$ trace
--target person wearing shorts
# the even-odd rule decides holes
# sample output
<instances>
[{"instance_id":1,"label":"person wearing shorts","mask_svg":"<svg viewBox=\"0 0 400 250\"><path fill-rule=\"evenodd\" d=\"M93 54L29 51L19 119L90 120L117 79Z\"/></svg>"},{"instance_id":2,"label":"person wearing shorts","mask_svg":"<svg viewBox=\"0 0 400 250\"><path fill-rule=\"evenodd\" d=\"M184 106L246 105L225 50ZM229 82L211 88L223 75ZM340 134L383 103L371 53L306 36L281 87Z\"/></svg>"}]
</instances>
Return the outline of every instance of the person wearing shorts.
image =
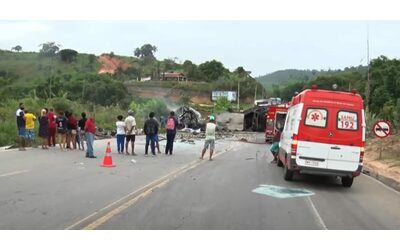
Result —
<instances>
[{"instance_id":1,"label":"person wearing shorts","mask_svg":"<svg viewBox=\"0 0 400 250\"><path fill-rule=\"evenodd\" d=\"M20 103L18 110L16 112L16 118L18 131L19 141L19 149L20 151L24 151L25 149L25 137L26 133L25 128L25 116L24 107L23 103Z\"/></svg>"},{"instance_id":2,"label":"person wearing shorts","mask_svg":"<svg viewBox=\"0 0 400 250\"><path fill-rule=\"evenodd\" d=\"M76 118L74 117L72 112L69 112L67 118L67 144L70 149L76 149L76 144L77 126L78 126Z\"/></svg>"},{"instance_id":3,"label":"person wearing shorts","mask_svg":"<svg viewBox=\"0 0 400 250\"><path fill-rule=\"evenodd\" d=\"M25 137L28 142L31 146L34 146L35 134L34 130L35 126L35 122L37 119L35 115L31 112L29 111L25 111L25 125L26 135Z\"/></svg>"},{"instance_id":4,"label":"person wearing shorts","mask_svg":"<svg viewBox=\"0 0 400 250\"><path fill-rule=\"evenodd\" d=\"M67 119L64 115L64 112L60 110L59 115L56 119L57 130L59 141L60 149L63 150L66 148L66 142L67 124Z\"/></svg>"},{"instance_id":5,"label":"person wearing shorts","mask_svg":"<svg viewBox=\"0 0 400 250\"><path fill-rule=\"evenodd\" d=\"M271 163L277 163L278 157L279 145L281 133L283 130L282 128L278 128L275 135L273 138L272 142L273 142L271 146L270 150L273 156L273 161L272 159Z\"/></svg>"},{"instance_id":6,"label":"person wearing shorts","mask_svg":"<svg viewBox=\"0 0 400 250\"><path fill-rule=\"evenodd\" d=\"M204 146L200 159L203 159L204 156L209 147L210 147L210 151L209 160L211 161L215 146L215 133L216 129L215 118L212 114L209 118L209 121L206 126L206 129L205 136L206 134Z\"/></svg>"},{"instance_id":7,"label":"person wearing shorts","mask_svg":"<svg viewBox=\"0 0 400 250\"><path fill-rule=\"evenodd\" d=\"M128 115L125 120L125 132L126 140L125 151L128 156L129 154L128 150L129 142L131 142L131 151L132 155L136 155L135 150L134 152L135 144L134 146L135 142L136 125L136 121L134 117L134 113L132 110L128 110Z\"/></svg>"}]
</instances>

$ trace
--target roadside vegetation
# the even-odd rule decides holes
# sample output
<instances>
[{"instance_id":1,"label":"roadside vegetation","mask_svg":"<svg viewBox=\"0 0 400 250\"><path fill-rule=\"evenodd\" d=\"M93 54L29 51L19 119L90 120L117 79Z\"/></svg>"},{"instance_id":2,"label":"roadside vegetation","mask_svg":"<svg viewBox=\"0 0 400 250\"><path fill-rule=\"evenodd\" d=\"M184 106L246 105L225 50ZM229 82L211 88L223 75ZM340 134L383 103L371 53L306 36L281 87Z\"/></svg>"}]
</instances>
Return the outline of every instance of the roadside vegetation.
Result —
<instances>
[{"instance_id":1,"label":"roadside vegetation","mask_svg":"<svg viewBox=\"0 0 400 250\"><path fill-rule=\"evenodd\" d=\"M330 75L326 74L318 76L314 80L302 81L286 85L272 85L271 90L273 96L278 96L288 101L293 96L295 92L300 92L305 89L310 88L312 84L316 84L319 89L332 89L332 85L336 84L338 90L345 91L350 91L354 88L361 95L368 110L366 115L367 119L367 125L372 126L377 119L385 119L392 123L396 133L400 127L400 60L396 59L390 59L384 56L375 59L370 62L370 85L369 98L367 98L367 93L366 89L368 76L366 71L361 72L357 71L336 72Z\"/></svg>"},{"instance_id":2,"label":"roadside vegetation","mask_svg":"<svg viewBox=\"0 0 400 250\"><path fill-rule=\"evenodd\" d=\"M54 108L57 112L63 110L71 111L79 118L81 112L96 112L96 124L103 130L114 130L116 116L120 114L125 116L129 108L135 110L139 128L150 111L154 111L158 116L168 114L169 110L164 100L160 98L144 98L137 96L127 90L130 85L160 86L182 90L183 93L201 92L211 94L211 90L236 90L239 83L242 99L254 95L254 88L262 89L261 84L254 80L242 66L231 72L220 62L213 60L197 65L188 60L182 62L177 58L158 60L154 57L158 47L148 44L133 50L133 57L117 56L113 52L102 54L112 58L119 58L130 65L127 69L118 68L113 74L98 74L101 64L95 55L80 53L74 49L65 48L54 42L47 42L39 45L40 49L39 53L33 52L24 52L21 46L17 45L9 50L0 50L0 97L2 101L0 105L0 146L14 144L17 139L15 112L20 102L24 103L26 109L32 111L38 118L41 108ZM153 80L160 79L162 72L183 72L187 78L186 82L163 81ZM191 97L189 94L182 94L181 99L177 105L193 105L190 101ZM153 79L151 82L140 82L144 77ZM206 108L207 112L214 112L214 108L210 109ZM266 95L259 90L258 96Z\"/></svg>"}]
</instances>

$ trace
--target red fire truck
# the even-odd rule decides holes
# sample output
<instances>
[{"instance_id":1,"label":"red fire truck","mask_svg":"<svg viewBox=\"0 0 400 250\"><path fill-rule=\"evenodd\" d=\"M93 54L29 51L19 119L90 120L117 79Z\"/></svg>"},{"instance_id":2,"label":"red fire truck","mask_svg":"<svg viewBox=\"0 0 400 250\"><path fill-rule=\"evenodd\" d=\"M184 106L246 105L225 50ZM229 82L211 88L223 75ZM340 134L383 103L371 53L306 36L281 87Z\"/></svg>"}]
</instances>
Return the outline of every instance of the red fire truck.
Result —
<instances>
[{"instance_id":1,"label":"red fire truck","mask_svg":"<svg viewBox=\"0 0 400 250\"><path fill-rule=\"evenodd\" d=\"M265 119L266 117L265 138L266 142L271 142L275 134L277 133L278 129L283 127L285 122L286 115L288 110L288 104L280 104L278 105L273 105L269 106L266 110Z\"/></svg>"}]
</instances>

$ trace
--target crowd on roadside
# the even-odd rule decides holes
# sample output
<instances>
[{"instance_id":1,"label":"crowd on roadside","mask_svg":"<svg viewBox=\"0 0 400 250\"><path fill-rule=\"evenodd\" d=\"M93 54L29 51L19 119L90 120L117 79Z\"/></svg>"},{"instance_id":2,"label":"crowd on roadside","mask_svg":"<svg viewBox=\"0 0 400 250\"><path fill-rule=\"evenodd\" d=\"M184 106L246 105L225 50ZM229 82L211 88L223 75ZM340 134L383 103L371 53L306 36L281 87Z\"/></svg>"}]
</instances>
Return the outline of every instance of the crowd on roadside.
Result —
<instances>
[{"instance_id":1,"label":"crowd on roadside","mask_svg":"<svg viewBox=\"0 0 400 250\"><path fill-rule=\"evenodd\" d=\"M81 113L81 118L78 120L71 111L60 111L56 114L54 109L43 108L40 112L40 116L36 117L34 113L30 110L26 110L22 102L16 112L16 116L19 139L19 150L24 151L26 146L33 146L35 141L35 123L39 124L38 135L41 139L41 147L44 151L50 147L55 147L57 140L61 151L70 150L80 150L85 151L85 143L86 145L86 158L95 158L93 146L96 131L95 114L93 111L87 119L85 111ZM166 132L166 140L165 155L173 155L173 146L178 124L174 111L171 111L167 118L160 117L160 123L155 117L155 112L150 112L148 118L144 123L143 130L146 136L145 151L145 156L149 155L148 150L150 145L151 156L156 156L156 148L159 155L161 153L159 143L159 128L165 126ZM118 154L135 155L135 143L137 128L136 121L133 110L129 110L126 117L119 115L116 118L116 138ZM201 160L209 146L210 148L210 161L214 150L215 140L215 117L211 115L206 127L206 139L201 155ZM129 144L132 149L129 151Z\"/></svg>"}]
</instances>

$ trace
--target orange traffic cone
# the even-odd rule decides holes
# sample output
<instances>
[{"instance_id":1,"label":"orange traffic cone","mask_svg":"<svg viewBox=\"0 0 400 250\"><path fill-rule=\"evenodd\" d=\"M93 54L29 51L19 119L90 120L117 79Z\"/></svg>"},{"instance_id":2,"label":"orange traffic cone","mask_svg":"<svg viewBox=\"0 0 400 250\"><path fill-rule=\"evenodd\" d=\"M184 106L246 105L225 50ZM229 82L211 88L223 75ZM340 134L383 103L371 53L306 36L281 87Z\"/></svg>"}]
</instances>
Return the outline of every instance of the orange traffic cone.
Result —
<instances>
[{"instance_id":1,"label":"orange traffic cone","mask_svg":"<svg viewBox=\"0 0 400 250\"><path fill-rule=\"evenodd\" d=\"M110 142L108 142L107 147L105 153L105 154L102 165L100 166L105 167L115 167L117 166L113 164L112 161L111 151Z\"/></svg>"}]
</instances>

